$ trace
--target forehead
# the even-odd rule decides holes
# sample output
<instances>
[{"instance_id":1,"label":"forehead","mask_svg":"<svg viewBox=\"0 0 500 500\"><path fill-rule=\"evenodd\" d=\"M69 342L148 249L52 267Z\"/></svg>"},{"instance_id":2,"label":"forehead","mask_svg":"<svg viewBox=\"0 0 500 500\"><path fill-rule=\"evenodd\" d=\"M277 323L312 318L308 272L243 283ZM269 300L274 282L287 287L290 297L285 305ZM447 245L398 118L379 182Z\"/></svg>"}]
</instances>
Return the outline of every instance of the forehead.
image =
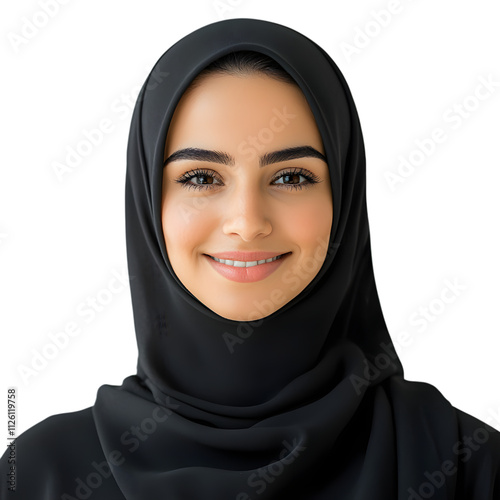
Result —
<instances>
[{"instance_id":1,"label":"forehead","mask_svg":"<svg viewBox=\"0 0 500 500\"><path fill-rule=\"evenodd\" d=\"M175 110L168 130L165 154L169 154L175 149L182 147L213 147L219 145L236 153L241 143L259 141L263 150L267 143L274 147L287 147L307 143L318 148L322 148L321 138L314 117L306 99L299 87L262 74L227 75L213 74L203 78L191 89L182 96Z\"/></svg>"}]
</instances>

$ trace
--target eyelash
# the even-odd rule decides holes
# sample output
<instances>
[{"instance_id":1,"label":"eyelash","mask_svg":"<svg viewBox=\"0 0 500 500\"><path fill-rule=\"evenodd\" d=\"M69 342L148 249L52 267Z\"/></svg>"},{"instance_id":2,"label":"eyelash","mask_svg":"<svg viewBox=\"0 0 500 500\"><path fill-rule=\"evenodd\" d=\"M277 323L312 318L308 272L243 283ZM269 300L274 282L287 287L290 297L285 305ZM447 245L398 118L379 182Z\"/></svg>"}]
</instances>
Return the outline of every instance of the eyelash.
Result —
<instances>
[{"instance_id":1,"label":"eyelash","mask_svg":"<svg viewBox=\"0 0 500 500\"><path fill-rule=\"evenodd\" d=\"M175 182L182 184L182 186L188 189L194 189L198 190L209 189L213 189L213 186L219 186L222 184L196 184L189 182L191 179L199 177L212 177L221 183L221 179L213 171L202 169L197 169L195 170L191 170L185 173L179 178ZM296 167L280 173L271 181L274 182L284 176L290 176L299 175L305 178L306 181L299 184L287 184L281 183L281 185L287 189L298 190L320 182L319 178L310 172L301 168Z\"/></svg>"}]
</instances>

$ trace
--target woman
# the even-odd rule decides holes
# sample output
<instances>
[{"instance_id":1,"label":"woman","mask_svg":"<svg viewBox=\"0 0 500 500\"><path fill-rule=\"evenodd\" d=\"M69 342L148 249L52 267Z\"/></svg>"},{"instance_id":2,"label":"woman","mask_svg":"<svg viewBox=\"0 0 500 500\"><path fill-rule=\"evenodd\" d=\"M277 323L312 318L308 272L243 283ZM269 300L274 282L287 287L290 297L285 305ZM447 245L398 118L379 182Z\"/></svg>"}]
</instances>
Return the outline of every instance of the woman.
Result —
<instances>
[{"instance_id":1,"label":"woman","mask_svg":"<svg viewBox=\"0 0 500 500\"><path fill-rule=\"evenodd\" d=\"M67 499L248 499L252 498L351 499L500 499L500 432L453 407L432 385L406 381L384 321L374 281L365 193L365 159L359 119L347 84L335 64L322 49L299 33L274 23L248 19L237 19L211 24L183 38L159 59L143 86L134 111L129 140L126 183L127 251L139 355L137 375L126 378L121 387L101 386L94 406L79 412L51 417L24 433L16 442L17 498ZM9 474L9 451L2 458L2 474Z\"/></svg>"}]
</instances>

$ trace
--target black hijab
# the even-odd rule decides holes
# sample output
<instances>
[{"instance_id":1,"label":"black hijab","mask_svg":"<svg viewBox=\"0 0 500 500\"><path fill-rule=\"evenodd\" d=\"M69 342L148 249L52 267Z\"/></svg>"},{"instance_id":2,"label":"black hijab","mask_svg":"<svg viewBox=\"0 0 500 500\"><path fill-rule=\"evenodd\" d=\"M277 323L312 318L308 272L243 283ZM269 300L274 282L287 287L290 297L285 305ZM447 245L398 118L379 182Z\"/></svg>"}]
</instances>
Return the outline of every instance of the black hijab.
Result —
<instances>
[{"instance_id":1,"label":"black hijab","mask_svg":"<svg viewBox=\"0 0 500 500\"><path fill-rule=\"evenodd\" d=\"M129 274L139 355L136 375L126 378L121 387L102 385L89 417L95 425L89 432L85 464L94 452L108 461L110 490L91 486L91 498L124 498L128 500L273 498L382 500L471 498L475 500L500 499L500 440L497 431L455 408L430 384L407 382L384 321L374 279L366 204L365 154L359 120L349 88L335 63L318 45L296 31L274 23L251 19L233 19L210 24L184 37L160 57L142 87L132 117L127 156L126 189L126 221ZM195 76L215 59L238 50L256 51L271 57L293 77L308 100L323 141L329 167L333 200L333 221L324 264L313 280L300 294L271 315L253 322L228 321L205 306L182 285L168 261L161 220L162 181L165 139L176 104ZM471 434L475 447L465 445L465 433Z\"/></svg>"}]
</instances>

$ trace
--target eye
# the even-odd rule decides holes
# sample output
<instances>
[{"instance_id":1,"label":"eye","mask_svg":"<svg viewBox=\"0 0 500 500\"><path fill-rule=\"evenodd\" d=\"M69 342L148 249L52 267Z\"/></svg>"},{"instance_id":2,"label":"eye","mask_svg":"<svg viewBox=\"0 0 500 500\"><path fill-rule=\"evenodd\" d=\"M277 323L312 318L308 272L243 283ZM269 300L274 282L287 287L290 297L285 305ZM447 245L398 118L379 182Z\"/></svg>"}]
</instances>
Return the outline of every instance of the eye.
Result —
<instances>
[{"instance_id":1,"label":"eye","mask_svg":"<svg viewBox=\"0 0 500 500\"><path fill-rule=\"evenodd\" d=\"M305 187L308 187L319 182L320 181L318 177L312 173L306 170L299 168L294 168L294 169L282 172L278 174L278 176L273 179L273 184L290 189L301 189ZM301 179L305 179L305 182L301 182Z\"/></svg>"},{"instance_id":2,"label":"eye","mask_svg":"<svg viewBox=\"0 0 500 500\"><path fill-rule=\"evenodd\" d=\"M178 179L175 182L182 184L184 188L191 189L213 189L214 186L222 185L222 182L215 172L203 169L199 169L195 170L192 170L185 173ZM199 180L202 182L192 182L192 180ZM214 183L215 179L220 183Z\"/></svg>"},{"instance_id":3,"label":"eye","mask_svg":"<svg viewBox=\"0 0 500 500\"><path fill-rule=\"evenodd\" d=\"M280 188L293 189L298 190L320 182L319 178L309 171L301 168L293 168L293 169L281 172L272 179L272 184ZM204 169L197 169L188 171L175 181L187 189L206 190L214 189L218 186L222 186L223 183L219 176L213 171Z\"/></svg>"}]
</instances>

